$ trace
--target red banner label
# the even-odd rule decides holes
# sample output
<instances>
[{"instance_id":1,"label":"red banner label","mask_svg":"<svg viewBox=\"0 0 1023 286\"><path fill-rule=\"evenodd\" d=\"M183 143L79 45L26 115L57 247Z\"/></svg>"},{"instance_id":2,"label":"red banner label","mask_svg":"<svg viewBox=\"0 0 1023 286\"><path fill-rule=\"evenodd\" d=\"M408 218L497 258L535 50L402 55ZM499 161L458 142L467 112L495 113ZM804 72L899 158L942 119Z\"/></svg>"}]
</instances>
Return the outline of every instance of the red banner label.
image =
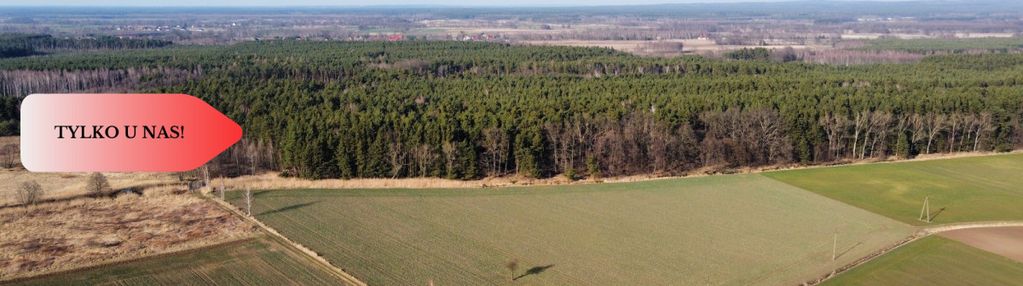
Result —
<instances>
[{"instance_id":1,"label":"red banner label","mask_svg":"<svg viewBox=\"0 0 1023 286\"><path fill-rule=\"evenodd\" d=\"M33 94L24 99L21 109L21 149L22 163L28 170L36 172L71 172L116 171L120 172L149 171L167 172L192 170L202 165L239 140L242 135L241 127L200 99L184 94Z\"/></svg>"}]
</instances>

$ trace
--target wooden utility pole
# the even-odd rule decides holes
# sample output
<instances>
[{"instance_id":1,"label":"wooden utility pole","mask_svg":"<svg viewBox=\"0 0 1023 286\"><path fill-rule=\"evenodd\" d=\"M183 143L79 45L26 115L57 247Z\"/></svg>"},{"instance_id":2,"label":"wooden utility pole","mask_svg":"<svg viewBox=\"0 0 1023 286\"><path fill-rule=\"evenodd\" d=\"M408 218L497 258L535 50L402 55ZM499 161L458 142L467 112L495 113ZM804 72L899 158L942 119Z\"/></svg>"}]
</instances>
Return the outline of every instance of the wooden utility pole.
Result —
<instances>
[{"instance_id":1,"label":"wooden utility pole","mask_svg":"<svg viewBox=\"0 0 1023 286\"><path fill-rule=\"evenodd\" d=\"M835 232L833 238L833 248L831 264L832 264L832 274L830 275L834 276L837 272L837 267L836 263L837 257L837 232Z\"/></svg>"},{"instance_id":2,"label":"wooden utility pole","mask_svg":"<svg viewBox=\"0 0 1023 286\"><path fill-rule=\"evenodd\" d=\"M224 181L224 179L221 175L220 180L220 198L222 201L225 200L225 195L226 187Z\"/></svg>"},{"instance_id":3,"label":"wooden utility pole","mask_svg":"<svg viewBox=\"0 0 1023 286\"><path fill-rule=\"evenodd\" d=\"M918 220L930 223L932 218L931 217L929 209L929 197L925 197L921 211Z\"/></svg>"},{"instance_id":4,"label":"wooden utility pole","mask_svg":"<svg viewBox=\"0 0 1023 286\"><path fill-rule=\"evenodd\" d=\"M212 190L210 184L209 173L208 169L208 165L203 165L203 169L204 185L208 192Z\"/></svg>"},{"instance_id":5,"label":"wooden utility pole","mask_svg":"<svg viewBox=\"0 0 1023 286\"><path fill-rule=\"evenodd\" d=\"M837 231L834 235L833 244L833 250L832 261L835 261L837 258Z\"/></svg>"},{"instance_id":6,"label":"wooden utility pole","mask_svg":"<svg viewBox=\"0 0 1023 286\"><path fill-rule=\"evenodd\" d=\"M246 207L246 211L247 215L251 216L252 214L251 210L252 206L252 198L251 189L246 188L246 192L245 195Z\"/></svg>"}]
</instances>

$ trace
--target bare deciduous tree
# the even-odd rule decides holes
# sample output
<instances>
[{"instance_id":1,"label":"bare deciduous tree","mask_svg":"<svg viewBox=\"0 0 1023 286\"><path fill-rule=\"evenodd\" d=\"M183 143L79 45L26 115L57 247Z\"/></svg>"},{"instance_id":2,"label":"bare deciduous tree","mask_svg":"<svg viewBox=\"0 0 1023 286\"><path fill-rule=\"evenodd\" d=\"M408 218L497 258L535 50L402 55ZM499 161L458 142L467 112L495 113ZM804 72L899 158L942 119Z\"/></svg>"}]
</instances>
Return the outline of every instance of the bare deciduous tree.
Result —
<instances>
[{"instance_id":1,"label":"bare deciduous tree","mask_svg":"<svg viewBox=\"0 0 1023 286\"><path fill-rule=\"evenodd\" d=\"M391 170L392 179L398 177L404 169L408 155L400 138L390 138L391 143L389 143L388 150L388 156L389 162L391 166L390 170Z\"/></svg>"},{"instance_id":2,"label":"bare deciduous tree","mask_svg":"<svg viewBox=\"0 0 1023 286\"><path fill-rule=\"evenodd\" d=\"M455 167L457 163L458 157L460 156L459 151L460 151L457 144L450 141L444 141L441 147L443 155L444 155L445 169L448 178L455 178L457 174L455 172Z\"/></svg>"},{"instance_id":3,"label":"bare deciduous tree","mask_svg":"<svg viewBox=\"0 0 1023 286\"><path fill-rule=\"evenodd\" d=\"M220 179L219 197L220 196L221 201L225 200L225 193L226 191L225 180L222 176Z\"/></svg>"},{"instance_id":4,"label":"bare deciduous tree","mask_svg":"<svg viewBox=\"0 0 1023 286\"><path fill-rule=\"evenodd\" d=\"M706 127L703 143L703 153L705 165L712 166L724 163L731 166L750 166L788 162L791 158L792 152L792 146L783 129L783 122L775 110L759 109L747 111L738 111L733 109L722 112L705 112L699 117Z\"/></svg>"},{"instance_id":5,"label":"bare deciduous tree","mask_svg":"<svg viewBox=\"0 0 1023 286\"><path fill-rule=\"evenodd\" d=\"M935 138L944 130L946 123L946 118L944 115L936 114L934 115L924 116L924 128L927 139L927 143L926 147L925 154L929 154L931 149L932 144Z\"/></svg>"},{"instance_id":6,"label":"bare deciduous tree","mask_svg":"<svg viewBox=\"0 0 1023 286\"><path fill-rule=\"evenodd\" d=\"M843 141L850 122L850 120L844 116L829 113L820 118L819 123L824 129L828 142L828 155L827 160L833 160L838 158L841 151L844 147Z\"/></svg>"},{"instance_id":7,"label":"bare deciduous tree","mask_svg":"<svg viewBox=\"0 0 1023 286\"><path fill-rule=\"evenodd\" d=\"M505 172L504 168L508 154L509 143L506 132L498 128L488 128L483 131L483 146L485 150L487 171L485 172L491 176L501 175Z\"/></svg>"},{"instance_id":8,"label":"bare deciduous tree","mask_svg":"<svg viewBox=\"0 0 1023 286\"><path fill-rule=\"evenodd\" d=\"M882 149L880 152L886 152L884 142L887 142L889 132L891 131L891 124L893 120L893 115L888 112L875 112L871 114L870 125L870 129L873 133L869 144L870 152L865 157L873 157L879 153L877 149ZM869 146L865 141L864 150ZM860 158L865 158L862 154Z\"/></svg>"},{"instance_id":9,"label":"bare deciduous tree","mask_svg":"<svg viewBox=\"0 0 1023 286\"><path fill-rule=\"evenodd\" d=\"M416 162L416 166L418 166L418 171L419 175L423 177L428 176L428 170L429 165L432 161L436 159L437 155L433 152L432 147L428 144L421 144L414 149L413 156Z\"/></svg>"},{"instance_id":10,"label":"bare deciduous tree","mask_svg":"<svg viewBox=\"0 0 1023 286\"><path fill-rule=\"evenodd\" d=\"M950 129L947 135L948 137L948 152L955 152L955 147L957 132L958 128L964 120L964 118L962 114L955 113L948 116L948 124Z\"/></svg>"},{"instance_id":11,"label":"bare deciduous tree","mask_svg":"<svg viewBox=\"0 0 1023 286\"><path fill-rule=\"evenodd\" d=\"M515 273L517 270L519 265L517 259L512 259L505 264L505 266L510 272L510 280L515 280Z\"/></svg>"},{"instance_id":12,"label":"bare deciduous tree","mask_svg":"<svg viewBox=\"0 0 1023 286\"><path fill-rule=\"evenodd\" d=\"M101 173L97 172L90 175L86 185L86 189L87 193L93 196L101 196L106 193L110 191L111 187L107 178Z\"/></svg>"},{"instance_id":13,"label":"bare deciduous tree","mask_svg":"<svg viewBox=\"0 0 1023 286\"><path fill-rule=\"evenodd\" d=\"M863 129L865 129L868 124L869 116L869 111L862 111L854 114L853 123L853 139L852 154L851 158L858 158L857 154L860 135L862 134Z\"/></svg>"},{"instance_id":14,"label":"bare deciduous tree","mask_svg":"<svg viewBox=\"0 0 1023 286\"><path fill-rule=\"evenodd\" d=\"M4 168L14 168L17 164L17 159L19 155L19 149L18 145L14 144L5 144L0 150L0 164Z\"/></svg>"},{"instance_id":15,"label":"bare deciduous tree","mask_svg":"<svg viewBox=\"0 0 1023 286\"><path fill-rule=\"evenodd\" d=\"M973 151L978 151L980 147L980 143L982 139L987 137L990 133L995 131L996 129L992 122L992 114L984 112L980 114L977 118L977 122L975 134L974 138L974 142Z\"/></svg>"},{"instance_id":16,"label":"bare deciduous tree","mask_svg":"<svg viewBox=\"0 0 1023 286\"><path fill-rule=\"evenodd\" d=\"M253 199L251 189L246 188L245 194L246 214L249 216L253 215L252 214L252 203Z\"/></svg>"},{"instance_id":17,"label":"bare deciduous tree","mask_svg":"<svg viewBox=\"0 0 1023 286\"><path fill-rule=\"evenodd\" d=\"M927 121L925 116L917 114L915 114L910 117L910 124L912 127L912 133L911 140L914 144L918 143L927 137Z\"/></svg>"}]
</instances>

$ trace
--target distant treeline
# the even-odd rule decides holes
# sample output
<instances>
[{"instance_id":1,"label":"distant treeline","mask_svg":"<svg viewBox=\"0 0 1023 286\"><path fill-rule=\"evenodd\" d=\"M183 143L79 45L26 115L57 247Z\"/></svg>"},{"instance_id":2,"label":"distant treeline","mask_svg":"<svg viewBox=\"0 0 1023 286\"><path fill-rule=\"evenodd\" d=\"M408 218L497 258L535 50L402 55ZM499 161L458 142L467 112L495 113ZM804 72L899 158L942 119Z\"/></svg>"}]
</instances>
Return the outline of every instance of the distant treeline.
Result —
<instances>
[{"instance_id":1,"label":"distant treeline","mask_svg":"<svg viewBox=\"0 0 1023 286\"><path fill-rule=\"evenodd\" d=\"M22 97L14 96L0 96L0 136L4 136L17 135L19 132L20 108L20 104Z\"/></svg>"},{"instance_id":2,"label":"distant treeline","mask_svg":"<svg viewBox=\"0 0 1023 286\"><path fill-rule=\"evenodd\" d=\"M180 92L199 96L244 126L246 138L218 159L220 163L237 166L235 173L268 168L307 178L396 177L430 176L467 179L516 173L534 178L563 174L573 178L647 173L676 174L702 169L715 170L786 163L818 163L891 156L908 157L924 153L1014 149L1023 144L1023 55L1007 54L934 56L915 63L840 66L737 60L716 60L697 57L643 58L606 49L449 42L358 43L287 41L263 41L220 47L196 47L59 55L0 60L0 69L9 70L0 82L8 96L18 96L48 88L73 88L105 76L86 71L135 69L148 71L142 76L125 78L148 87L143 92ZM19 74L53 78L60 86L19 79ZM736 59L761 59L762 51L748 50ZM193 76L193 80L167 81L175 76Z\"/></svg>"},{"instance_id":3,"label":"distant treeline","mask_svg":"<svg viewBox=\"0 0 1023 286\"><path fill-rule=\"evenodd\" d=\"M173 42L162 40L123 38L111 36L101 36L85 38L58 38L44 34L0 34L0 58L20 57L43 54L58 51L98 50L105 49L143 49L169 46Z\"/></svg>"},{"instance_id":4,"label":"distant treeline","mask_svg":"<svg viewBox=\"0 0 1023 286\"><path fill-rule=\"evenodd\" d=\"M1023 51L1023 38L1019 37L1008 37L1004 38L968 38L946 39L880 39L867 41L863 47L858 48L859 50L872 51L901 51L920 54L935 54L950 53L955 54L973 52L998 52L1003 53Z\"/></svg>"}]
</instances>

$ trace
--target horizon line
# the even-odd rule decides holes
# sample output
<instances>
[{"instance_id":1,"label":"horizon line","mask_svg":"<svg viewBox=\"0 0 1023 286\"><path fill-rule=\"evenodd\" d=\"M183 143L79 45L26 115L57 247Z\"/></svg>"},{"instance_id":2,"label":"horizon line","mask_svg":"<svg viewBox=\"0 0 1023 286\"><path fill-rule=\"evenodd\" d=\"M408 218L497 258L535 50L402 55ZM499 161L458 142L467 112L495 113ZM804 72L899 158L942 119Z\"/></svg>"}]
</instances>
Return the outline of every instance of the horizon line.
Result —
<instances>
[{"instance_id":1,"label":"horizon line","mask_svg":"<svg viewBox=\"0 0 1023 286\"><path fill-rule=\"evenodd\" d=\"M150 5L143 4L139 5L130 4L126 5L108 5L102 4L98 5L78 4L71 5L57 4L6 4L0 3L0 8L157 8L202 8L213 9L236 8L351 8L457 8L588 8L611 7L633 7L656 6L685 5L726 5L749 4L772 4L808 2L816 4L827 3L860 3L864 2L883 3L930 2L955 3L1000 2L995 0L968 1L964 0L826 0L822 1L806 0L728 0L721 2L711 2L714 0L699 0L691 2L674 2L635 4L624 3L618 4L563 4L539 5L535 4L519 5L491 4L394 4L372 5L340 4L332 5L315 4L301 5L277 5L273 4L257 5Z\"/></svg>"}]
</instances>

